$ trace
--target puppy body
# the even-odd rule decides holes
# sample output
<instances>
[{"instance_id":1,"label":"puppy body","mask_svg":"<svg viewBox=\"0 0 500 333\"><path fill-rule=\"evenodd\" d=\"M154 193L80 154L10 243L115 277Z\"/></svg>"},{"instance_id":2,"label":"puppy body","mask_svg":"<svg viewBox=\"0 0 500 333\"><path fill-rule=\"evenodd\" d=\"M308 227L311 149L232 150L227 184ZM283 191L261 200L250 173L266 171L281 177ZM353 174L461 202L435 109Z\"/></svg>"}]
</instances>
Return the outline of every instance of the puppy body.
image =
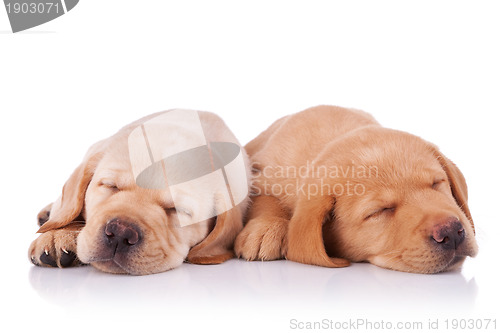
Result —
<instances>
[{"instance_id":1,"label":"puppy body","mask_svg":"<svg viewBox=\"0 0 500 333\"><path fill-rule=\"evenodd\" d=\"M328 106L320 106L280 119L245 147L252 160L254 173L253 191L255 195L247 224L236 240L235 248L238 255L249 260L271 260L285 257L295 261L329 267L344 267L351 261L367 261L383 267L410 272L433 273L451 269L460 265L466 256L474 256L477 250L472 219L467 204L467 188L463 176L456 166L439 152L435 146L413 135L381 127L370 115L361 111Z\"/></svg>"},{"instance_id":2,"label":"puppy body","mask_svg":"<svg viewBox=\"0 0 500 333\"><path fill-rule=\"evenodd\" d=\"M82 263L88 263L104 271L114 273L147 274L161 272L178 266L186 259L193 263L208 264L220 263L234 256L232 248L235 237L242 227L242 219L249 202L248 197L232 209L216 206L225 204L220 198L220 193L213 193L212 200L201 200L200 188L194 184L185 186L183 193L177 195L175 202L169 189L153 190L138 186L133 176L129 148L129 138L132 131L148 121L165 113L157 113L141 119L123 128L113 136L97 143L90 148L82 163L65 184L62 196L39 214L42 235L31 246L29 252L31 260L36 264L62 267L61 260L67 252L74 252ZM217 115L206 112L197 112L207 142L229 142L240 146L236 138ZM167 125L162 130L168 133L166 144L180 150L195 137L188 129ZM179 224L179 214L183 214L183 219L194 219L199 212L224 211L218 216L182 227ZM73 220L85 220L74 237L64 235L64 230L74 225ZM247 188L250 183L250 175L248 158L243 148L241 152L244 163ZM182 167L186 169L197 167L187 164ZM62 237L70 241L61 243ZM119 236L119 242L114 241Z\"/></svg>"}]
</instances>

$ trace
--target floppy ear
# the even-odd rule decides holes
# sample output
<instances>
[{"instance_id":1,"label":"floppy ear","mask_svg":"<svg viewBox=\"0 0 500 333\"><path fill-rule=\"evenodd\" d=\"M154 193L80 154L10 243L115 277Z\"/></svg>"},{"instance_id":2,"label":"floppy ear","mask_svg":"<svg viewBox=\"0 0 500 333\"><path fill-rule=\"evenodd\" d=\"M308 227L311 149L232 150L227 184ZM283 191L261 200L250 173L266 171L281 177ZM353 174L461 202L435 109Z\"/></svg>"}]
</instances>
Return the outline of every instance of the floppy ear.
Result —
<instances>
[{"instance_id":1,"label":"floppy ear","mask_svg":"<svg viewBox=\"0 0 500 333\"><path fill-rule=\"evenodd\" d=\"M242 221L242 214L240 204L225 212L217 216L214 228L204 240L192 248L188 254L187 258L190 263L197 264L218 264L226 261L236 256L235 255L233 249L234 241L237 235L243 226Z\"/></svg>"},{"instance_id":2,"label":"floppy ear","mask_svg":"<svg viewBox=\"0 0 500 333\"><path fill-rule=\"evenodd\" d=\"M60 228L69 224L77 218L81 214L84 204L85 196L87 188L92 178L98 163L102 155L98 148L98 144L95 144L89 151L83 161L70 176L63 187L62 194L57 201L52 204L48 221L43 224L38 231L38 233L43 233L47 231Z\"/></svg>"},{"instance_id":3,"label":"floppy ear","mask_svg":"<svg viewBox=\"0 0 500 333\"><path fill-rule=\"evenodd\" d=\"M286 259L302 263L334 268L339 267L345 267L350 264L348 260L340 258L333 258L328 256L325 249L322 232L322 228L323 224L333 208L335 198L327 195L320 195L310 196L306 193L301 195L298 200L294 213L290 221L288 232L288 246Z\"/></svg>"},{"instance_id":4,"label":"floppy ear","mask_svg":"<svg viewBox=\"0 0 500 333\"><path fill-rule=\"evenodd\" d=\"M470 222L475 234L475 230L473 221L468 204L468 194L467 185L464 177L462 173L456 165L442 154L438 151L436 151L437 157L442 167L445 171L449 180L452 193L458 205L463 211Z\"/></svg>"}]
</instances>

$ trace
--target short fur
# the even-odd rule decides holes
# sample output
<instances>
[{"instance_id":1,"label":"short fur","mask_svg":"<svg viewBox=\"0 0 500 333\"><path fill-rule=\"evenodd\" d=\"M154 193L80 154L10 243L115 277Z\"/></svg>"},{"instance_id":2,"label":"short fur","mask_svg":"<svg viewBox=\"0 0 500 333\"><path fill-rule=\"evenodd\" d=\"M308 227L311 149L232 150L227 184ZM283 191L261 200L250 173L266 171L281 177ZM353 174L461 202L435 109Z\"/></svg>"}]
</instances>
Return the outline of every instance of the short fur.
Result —
<instances>
[{"instance_id":1,"label":"short fur","mask_svg":"<svg viewBox=\"0 0 500 333\"><path fill-rule=\"evenodd\" d=\"M235 248L237 255L248 260L271 260L283 258L303 263L329 267L345 267L351 262L369 262L382 267L408 272L433 273L449 270L460 266L466 256L476 256L477 250L473 221L467 204L467 186L461 171L433 145L411 134L381 127L370 114L361 111L330 106L318 106L280 119L245 146L253 164L254 178L253 190L255 194L246 225L237 238ZM459 232L466 239L454 250L444 250L437 232L448 228L456 220L464 226Z\"/></svg>"},{"instance_id":2,"label":"short fur","mask_svg":"<svg viewBox=\"0 0 500 333\"><path fill-rule=\"evenodd\" d=\"M30 245L29 256L33 263L38 265L63 267L89 263L100 270L113 273L127 273L139 275L161 272L177 267L186 259L191 263L202 264L217 264L234 257L233 246L236 235L242 228L242 219L249 202L248 198L236 207L212 219L182 227L178 226L172 207L172 199L168 191L145 189L137 186L132 174L127 141L129 133L138 126L159 114L153 114L128 125L111 137L97 143L90 148L82 163L76 169L64 185L61 197L52 204L44 208L38 216L41 235ZM143 231L143 242L125 255L111 258L104 251L106 239L103 231L107 222L116 217L123 218L136 224ZM213 113L199 112L200 119L208 142L232 142L239 145L238 141L220 118ZM213 202L197 202L198 208L203 205L204 212L217 203ZM250 185L250 171L247 154L242 150L247 169L247 180ZM196 187L189 194L192 200L186 200L196 202Z\"/></svg>"}]
</instances>

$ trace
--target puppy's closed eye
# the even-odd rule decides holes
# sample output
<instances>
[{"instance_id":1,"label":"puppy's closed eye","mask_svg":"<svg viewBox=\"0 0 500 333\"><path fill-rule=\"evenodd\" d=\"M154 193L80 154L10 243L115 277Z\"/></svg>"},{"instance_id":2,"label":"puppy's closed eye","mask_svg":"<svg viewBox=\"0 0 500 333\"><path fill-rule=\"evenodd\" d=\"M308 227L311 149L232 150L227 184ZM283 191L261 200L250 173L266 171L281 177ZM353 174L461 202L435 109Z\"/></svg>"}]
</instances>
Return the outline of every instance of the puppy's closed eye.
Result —
<instances>
[{"instance_id":1,"label":"puppy's closed eye","mask_svg":"<svg viewBox=\"0 0 500 333\"><path fill-rule=\"evenodd\" d=\"M166 214L169 216L172 214L176 214L178 213L187 215L188 217L192 217L193 214L192 211L186 208L182 207L168 206L164 206L163 208Z\"/></svg>"},{"instance_id":2,"label":"puppy's closed eye","mask_svg":"<svg viewBox=\"0 0 500 333\"><path fill-rule=\"evenodd\" d=\"M175 208L177 212L178 213L187 215L188 217L192 217L193 215L192 211L190 209L183 207L178 207L176 208Z\"/></svg>"},{"instance_id":3,"label":"puppy's closed eye","mask_svg":"<svg viewBox=\"0 0 500 333\"><path fill-rule=\"evenodd\" d=\"M365 217L365 221L371 219L379 217L383 215L389 214L393 214L395 212L396 208L395 206L386 206L388 207L384 207L373 210Z\"/></svg>"},{"instance_id":4,"label":"puppy's closed eye","mask_svg":"<svg viewBox=\"0 0 500 333\"><path fill-rule=\"evenodd\" d=\"M432 189L437 190L439 189L440 185L441 185L447 181L443 178L439 178L441 179L434 180L433 184L431 185Z\"/></svg>"},{"instance_id":5,"label":"puppy's closed eye","mask_svg":"<svg viewBox=\"0 0 500 333\"><path fill-rule=\"evenodd\" d=\"M120 191L120 188L112 181L106 180L102 180L98 183L99 187L104 187L102 188L108 189L114 193Z\"/></svg>"}]
</instances>

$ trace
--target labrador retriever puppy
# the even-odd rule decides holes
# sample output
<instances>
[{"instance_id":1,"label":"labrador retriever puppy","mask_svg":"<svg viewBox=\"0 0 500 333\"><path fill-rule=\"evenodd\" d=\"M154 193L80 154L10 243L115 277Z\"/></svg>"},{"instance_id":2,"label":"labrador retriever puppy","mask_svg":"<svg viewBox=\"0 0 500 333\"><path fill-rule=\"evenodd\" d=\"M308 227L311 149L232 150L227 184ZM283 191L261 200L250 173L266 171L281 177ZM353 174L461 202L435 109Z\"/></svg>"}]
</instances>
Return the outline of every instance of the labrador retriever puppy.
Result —
<instances>
[{"instance_id":1,"label":"labrador retriever puppy","mask_svg":"<svg viewBox=\"0 0 500 333\"><path fill-rule=\"evenodd\" d=\"M35 265L51 267L67 267L88 263L104 272L140 275L162 272L179 266L186 260L198 264L217 264L234 257L233 245L236 235L243 228L242 219L249 203L248 192L250 181L250 169L247 155L225 123L216 114L187 110L170 110L143 118L123 128L114 135L93 145L65 184L60 198L43 209L38 216L40 236L34 240L29 249L29 258ZM171 156L153 156L158 153L162 154L166 150L179 153ZM156 143L151 140L153 136L158 139ZM203 164L211 165L207 171ZM213 184L222 184L219 188Z\"/></svg>"},{"instance_id":2,"label":"labrador retriever puppy","mask_svg":"<svg viewBox=\"0 0 500 333\"><path fill-rule=\"evenodd\" d=\"M434 273L450 270L460 266L467 256L475 256L477 252L474 226L467 202L467 186L461 171L433 145L414 135L380 126L372 116L361 111L330 106L319 106L279 119L245 147L253 165L253 205L250 209L247 223L235 242L236 255L249 260L272 260L284 258L297 262L328 267L345 267L351 262L368 262L385 268L407 272Z\"/></svg>"}]
</instances>

